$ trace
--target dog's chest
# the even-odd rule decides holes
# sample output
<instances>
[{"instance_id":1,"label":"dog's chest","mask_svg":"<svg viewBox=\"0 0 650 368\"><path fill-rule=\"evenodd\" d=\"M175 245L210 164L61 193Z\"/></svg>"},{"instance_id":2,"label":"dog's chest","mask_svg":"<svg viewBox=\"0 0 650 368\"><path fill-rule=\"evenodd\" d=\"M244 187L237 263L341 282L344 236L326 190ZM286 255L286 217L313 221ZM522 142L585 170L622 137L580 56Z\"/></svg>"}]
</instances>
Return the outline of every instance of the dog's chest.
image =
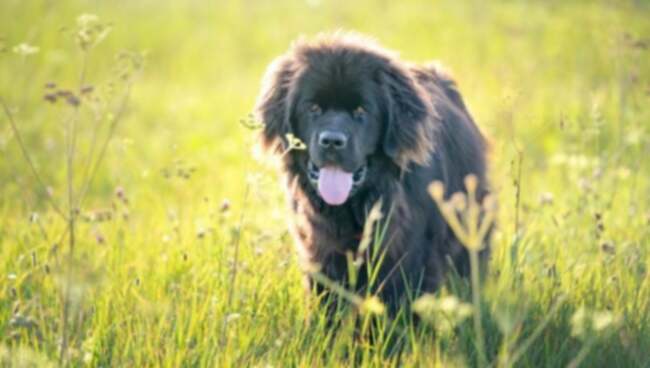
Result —
<instances>
[{"instance_id":1,"label":"dog's chest","mask_svg":"<svg viewBox=\"0 0 650 368\"><path fill-rule=\"evenodd\" d=\"M293 206L294 213L293 230L294 236L303 248L318 258L328 255L332 253L339 253L344 254L348 251L356 251L360 241L362 233L362 227L357 224L357 220L352 212L342 208L334 211L322 212L315 211L313 208L307 208L298 203Z\"/></svg>"}]
</instances>

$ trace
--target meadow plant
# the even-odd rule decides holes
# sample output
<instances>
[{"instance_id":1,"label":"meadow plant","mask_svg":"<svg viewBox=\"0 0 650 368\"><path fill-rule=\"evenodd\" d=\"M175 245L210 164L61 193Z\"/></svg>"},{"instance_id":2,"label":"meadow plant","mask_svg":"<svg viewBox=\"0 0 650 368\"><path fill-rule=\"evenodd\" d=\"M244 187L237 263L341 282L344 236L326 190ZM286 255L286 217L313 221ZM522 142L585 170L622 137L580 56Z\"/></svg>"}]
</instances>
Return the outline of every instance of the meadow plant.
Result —
<instances>
[{"instance_id":1,"label":"meadow plant","mask_svg":"<svg viewBox=\"0 0 650 368\"><path fill-rule=\"evenodd\" d=\"M78 17L75 26L62 29L61 34L72 38L77 47L81 60L74 88L61 87L55 82L45 83L43 100L52 105L61 105L60 113L64 134L66 172L64 185L66 193L65 207L53 198L50 187L46 184L34 162L29 146L24 141L13 111L5 97L0 95L0 104L24 159L36 181L37 187L33 188L47 200L51 208L66 225L55 246L67 237L67 251L61 260L56 279L61 291L62 306L60 324L59 365L67 364L70 345L79 341L77 324L82 316L81 308L87 294L87 288L93 284L95 272L85 267L75 256L78 235L77 228L80 219L90 222L99 222L111 220L113 209L82 213L85 199L118 126L125 113L133 84L143 66L143 56L130 52L121 52L116 58L115 68L106 85L97 86L91 85L87 76L92 50L100 44L111 31L111 25L100 21L96 15L83 14ZM40 48L24 43L13 46L13 52L25 58L38 52ZM15 328L32 329L29 319L16 312L13 318ZM85 152L80 151L78 140L85 138L81 130L82 125L90 127L91 135ZM105 241L104 236L96 230L95 239L100 244ZM118 197L124 204L128 204L123 192L118 191ZM38 222L38 216L34 214L34 222ZM34 255L32 263L37 263Z\"/></svg>"},{"instance_id":2,"label":"meadow plant","mask_svg":"<svg viewBox=\"0 0 650 368\"><path fill-rule=\"evenodd\" d=\"M472 292L473 315L477 354L482 365L488 364L484 346L484 337L481 319L480 273L479 252L485 247L496 216L496 207L494 199L490 194L480 201L477 197L476 189L478 184L476 176L470 174L464 179L467 195L460 193L454 193L447 201L444 196L444 185L440 182L435 182L430 185L429 191L444 218L461 244L466 248L469 254Z\"/></svg>"}]
</instances>

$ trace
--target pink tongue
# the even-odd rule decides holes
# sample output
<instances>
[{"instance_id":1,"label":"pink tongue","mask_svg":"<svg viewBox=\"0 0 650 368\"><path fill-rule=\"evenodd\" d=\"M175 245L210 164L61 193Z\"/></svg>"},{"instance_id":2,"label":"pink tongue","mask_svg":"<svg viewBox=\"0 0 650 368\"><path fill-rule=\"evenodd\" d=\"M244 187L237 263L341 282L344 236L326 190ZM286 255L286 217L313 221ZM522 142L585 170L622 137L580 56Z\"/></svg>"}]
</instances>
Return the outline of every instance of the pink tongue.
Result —
<instances>
[{"instance_id":1,"label":"pink tongue","mask_svg":"<svg viewBox=\"0 0 650 368\"><path fill-rule=\"evenodd\" d=\"M353 184L352 173L348 173L338 168L332 167L324 167L320 169L318 184L318 190L321 196L325 201L327 203L331 205L341 205L346 201L348 197Z\"/></svg>"}]
</instances>

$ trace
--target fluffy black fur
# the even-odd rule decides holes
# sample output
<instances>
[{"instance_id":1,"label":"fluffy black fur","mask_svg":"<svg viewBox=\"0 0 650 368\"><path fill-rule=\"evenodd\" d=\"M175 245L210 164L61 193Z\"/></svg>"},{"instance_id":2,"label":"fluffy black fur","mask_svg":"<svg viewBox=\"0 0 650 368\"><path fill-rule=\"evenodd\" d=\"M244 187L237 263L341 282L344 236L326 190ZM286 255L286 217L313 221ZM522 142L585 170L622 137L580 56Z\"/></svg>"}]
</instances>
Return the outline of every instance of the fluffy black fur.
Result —
<instances>
[{"instance_id":1,"label":"fluffy black fur","mask_svg":"<svg viewBox=\"0 0 650 368\"><path fill-rule=\"evenodd\" d=\"M482 199L488 192L486 176L486 141L472 119L452 79L436 65L418 66L406 63L368 39L355 35L337 33L318 37L311 41L298 41L269 67L256 108L257 115L264 125L261 140L264 148L282 154L287 147L286 136L290 132L307 144L308 150L294 150L282 156L288 198L294 215L291 227L301 259L308 264L319 264L327 277L349 287L346 252L356 252L369 210L380 199L387 231L381 249L386 252L377 283L369 286L365 271L361 269L357 292L373 287L393 311L408 302L405 291L436 291L450 267L455 267L462 276L469 271L467 252L457 240L438 211L427 190L430 183L436 180L444 183L447 195L464 191L464 178L471 173L478 177L478 199ZM365 179L346 202L337 206L327 205L308 178L309 162L337 165L350 172L367 166ZM320 150L314 139L325 128L339 130L349 137L349 147L334 155ZM323 288L310 282L320 292L327 292Z\"/></svg>"}]
</instances>

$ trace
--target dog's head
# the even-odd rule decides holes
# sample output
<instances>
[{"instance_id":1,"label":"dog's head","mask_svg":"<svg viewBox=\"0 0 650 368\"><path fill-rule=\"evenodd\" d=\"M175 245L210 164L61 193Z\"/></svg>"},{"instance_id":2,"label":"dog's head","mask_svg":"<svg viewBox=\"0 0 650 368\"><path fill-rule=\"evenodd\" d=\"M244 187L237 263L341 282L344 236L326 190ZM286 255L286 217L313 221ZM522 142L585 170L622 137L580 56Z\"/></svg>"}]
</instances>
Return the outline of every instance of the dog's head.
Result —
<instances>
[{"instance_id":1,"label":"dog's head","mask_svg":"<svg viewBox=\"0 0 650 368\"><path fill-rule=\"evenodd\" d=\"M406 169L411 163L424 164L428 161L432 148L432 128L429 122L433 114L431 102L407 68L392 55L378 47L370 40L354 35L335 34L321 37L312 42L300 41L269 67L256 108L257 115L264 125L261 138L264 148L281 153L287 148L286 136L290 133L307 145L307 150L290 153L301 169L326 203L333 205L343 204L351 195L370 182L368 166L373 157L383 156L402 169Z\"/></svg>"}]
</instances>

